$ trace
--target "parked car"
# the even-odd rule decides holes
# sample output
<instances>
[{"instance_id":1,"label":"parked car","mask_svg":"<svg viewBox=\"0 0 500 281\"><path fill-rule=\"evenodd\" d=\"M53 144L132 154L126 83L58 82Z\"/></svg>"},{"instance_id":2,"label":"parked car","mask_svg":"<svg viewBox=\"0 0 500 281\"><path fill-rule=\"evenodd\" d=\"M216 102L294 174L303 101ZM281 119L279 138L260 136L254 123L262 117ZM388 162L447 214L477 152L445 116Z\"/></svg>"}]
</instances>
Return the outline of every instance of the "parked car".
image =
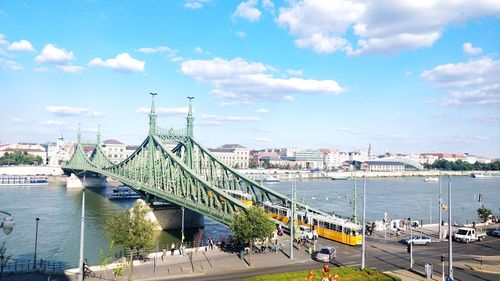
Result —
<instances>
[{"instance_id":1,"label":"parked car","mask_svg":"<svg viewBox=\"0 0 500 281\"><path fill-rule=\"evenodd\" d=\"M490 236L493 236L500 237L500 228L492 230L490 234L492 235Z\"/></svg>"},{"instance_id":2,"label":"parked car","mask_svg":"<svg viewBox=\"0 0 500 281\"><path fill-rule=\"evenodd\" d=\"M314 258L315 260L328 263L336 258L336 250L334 247L328 246L324 246L326 247L322 247L315 255Z\"/></svg>"},{"instance_id":3,"label":"parked car","mask_svg":"<svg viewBox=\"0 0 500 281\"><path fill-rule=\"evenodd\" d=\"M425 245L427 246L431 244L432 242L431 238L425 235L416 235L418 236L409 237L405 238L404 241L405 244L410 244L410 243L414 245Z\"/></svg>"}]
</instances>

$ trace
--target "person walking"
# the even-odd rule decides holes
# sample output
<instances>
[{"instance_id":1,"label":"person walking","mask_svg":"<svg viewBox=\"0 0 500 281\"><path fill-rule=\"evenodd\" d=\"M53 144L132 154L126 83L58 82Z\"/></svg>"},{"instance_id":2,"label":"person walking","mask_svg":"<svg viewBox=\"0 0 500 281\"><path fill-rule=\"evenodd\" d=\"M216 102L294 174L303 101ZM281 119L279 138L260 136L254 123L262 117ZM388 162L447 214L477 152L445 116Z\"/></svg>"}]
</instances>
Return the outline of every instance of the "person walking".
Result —
<instances>
[{"instance_id":1,"label":"person walking","mask_svg":"<svg viewBox=\"0 0 500 281\"><path fill-rule=\"evenodd\" d=\"M161 259L163 262L166 256L166 249L163 249Z\"/></svg>"},{"instance_id":2,"label":"person walking","mask_svg":"<svg viewBox=\"0 0 500 281\"><path fill-rule=\"evenodd\" d=\"M185 254L185 247L183 243L182 242L179 248L179 252L181 256L184 256Z\"/></svg>"},{"instance_id":3,"label":"person walking","mask_svg":"<svg viewBox=\"0 0 500 281\"><path fill-rule=\"evenodd\" d=\"M171 250L171 254L173 257L175 249L175 245L174 242L172 242L170 250Z\"/></svg>"}]
</instances>

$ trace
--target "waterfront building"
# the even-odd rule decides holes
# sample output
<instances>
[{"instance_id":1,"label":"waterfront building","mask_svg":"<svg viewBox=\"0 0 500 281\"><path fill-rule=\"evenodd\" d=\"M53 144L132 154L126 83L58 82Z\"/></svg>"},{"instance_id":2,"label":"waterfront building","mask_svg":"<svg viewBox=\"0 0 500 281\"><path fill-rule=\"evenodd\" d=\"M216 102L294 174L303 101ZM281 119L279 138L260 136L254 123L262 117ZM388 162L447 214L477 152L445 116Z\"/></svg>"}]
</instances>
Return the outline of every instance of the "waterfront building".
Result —
<instances>
[{"instance_id":1,"label":"waterfront building","mask_svg":"<svg viewBox=\"0 0 500 281\"><path fill-rule=\"evenodd\" d=\"M10 153L19 151L21 152L25 152L30 155L36 156L40 156L42 159L42 164L48 163L47 162L47 155L46 150L42 145L34 143L18 143L16 144L8 144L0 146L0 155L5 155L5 153Z\"/></svg>"},{"instance_id":2,"label":"waterfront building","mask_svg":"<svg viewBox=\"0 0 500 281\"><path fill-rule=\"evenodd\" d=\"M122 161L126 158L126 145L115 139L108 139L110 140L105 140L101 146L102 149L104 153L108 158L109 160L115 164L116 164Z\"/></svg>"},{"instance_id":3,"label":"waterfront building","mask_svg":"<svg viewBox=\"0 0 500 281\"><path fill-rule=\"evenodd\" d=\"M242 145L236 144L226 144L218 148L212 149L208 149L212 154L226 164L236 168L247 169L249 165L250 154L250 150Z\"/></svg>"},{"instance_id":4,"label":"waterfront building","mask_svg":"<svg viewBox=\"0 0 500 281\"><path fill-rule=\"evenodd\" d=\"M420 163L425 164L433 164L435 161L440 160L445 160L450 162L454 162L458 160L466 161L466 157L462 154L442 153L421 153L419 159Z\"/></svg>"},{"instance_id":5,"label":"waterfront building","mask_svg":"<svg viewBox=\"0 0 500 281\"><path fill-rule=\"evenodd\" d=\"M70 159L74 152L74 144L71 142L66 142L61 134L56 143L50 143L47 148L47 164L50 166L59 166L67 163Z\"/></svg>"},{"instance_id":6,"label":"waterfront building","mask_svg":"<svg viewBox=\"0 0 500 281\"><path fill-rule=\"evenodd\" d=\"M397 161L389 161L371 160L367 160L361 164L361 168L362 170L366 170L372 172L400 172L405 171L405 164L401 162Z\"/></svg>"},{"instance_id":7,"label":"waterfront building","mask_svg":"<svg viewBox=\"0 0 500 281\"><path fill-rule=\"evenodd\" d=\"M488 164L492 163L492 161L490 158L486 158L486 157L472 155L468 153L464 153L465 159L465 161L471 164L473 164L477 162L479 163Z\"/></svg>"}]
</instances>

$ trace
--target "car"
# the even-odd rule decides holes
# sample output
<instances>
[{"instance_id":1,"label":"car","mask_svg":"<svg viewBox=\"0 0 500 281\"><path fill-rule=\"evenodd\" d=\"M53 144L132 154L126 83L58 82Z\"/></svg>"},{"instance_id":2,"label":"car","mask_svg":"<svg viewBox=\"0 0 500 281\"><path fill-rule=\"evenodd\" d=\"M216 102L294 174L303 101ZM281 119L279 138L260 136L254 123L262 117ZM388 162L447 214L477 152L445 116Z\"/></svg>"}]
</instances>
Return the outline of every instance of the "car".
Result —
<instances>
[{"instance_id":1,"label":"car","mask_svg":"<svg viewBox=\"0 0 500 281\"><path fill-rule=\"evenodd\" d=\"M300 224L299 229L301 233L301 236L309 240L314 240L316 237L317 239L317 234L315 230L310 230L312 229L305 225L301 225Z\"/></svg>"},{"instance_id":2,"label":"car","mask_svg":"<svg viewBox=\"0 0 500 281\"><path fill-rule=\"evenodd\" d=\"M316 252L314 258L315 260L328 263L336 258L336 250L334 247L328 246L324 246L326 247L322 247L317 253Z\"/></svg>"},{"instance_id":3,"label":"car","mask_svg":"<svg viewBox=\"0 0 500 281\"><path fill-rule=\"evenodd\" d=\"M491 230L491 235L493 236L500 237L500 228L498 228L496 229L492 231Z\"/></svg>"},{"instance_id":4,"label":"car","mask_svg":"<svg viewBox=\"0 0 500 281\"><path fill-rule=\"evenodd\" d=\"M418 235L412 237L414 238L408 237L404 239L404 243L408 244L419 245L425 245L427 246L431 244L432 242L431 238L425 235Z\"/></svg>"}]
</instances>

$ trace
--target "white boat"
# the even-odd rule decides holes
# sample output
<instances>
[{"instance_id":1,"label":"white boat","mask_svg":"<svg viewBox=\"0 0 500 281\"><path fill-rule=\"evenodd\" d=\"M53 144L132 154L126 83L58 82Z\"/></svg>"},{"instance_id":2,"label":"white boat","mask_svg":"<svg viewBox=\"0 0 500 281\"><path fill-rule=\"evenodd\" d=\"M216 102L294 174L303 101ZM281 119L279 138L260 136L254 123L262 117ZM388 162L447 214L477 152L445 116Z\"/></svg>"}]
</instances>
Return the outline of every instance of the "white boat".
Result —
<instances>
[{"instance_id":1,"label":"white boat","mask_svg":"<svg viewBox=\"0 0 500 281\"><path fill-rule=\"evenodd\" d=\"M113 192L109 194L108 197L110 200L129 199L135 199L142 198L137 193L126 186L118 186L111 191Z\"/></svg>"},{"instance_id":2,"label":"white boat","mask_svg":"<svg viewBox=\"0 0 500 281\"><path fill-rule=\"evenodd\" d=\"M482 172L478 173L472 173L472 175L471 176L475 178L491 178L500 177L500 172Z\"/></svg>"},{"instance_id":3,"label":"white boat","mask_svg":"<svg viewBox=\"0 0 500 281\"><path fill-rule=\"evenodd\" d=\"M331 177L331 180L347 180L350 178L347 176L335 176Z\"/></svg>"},{"instance_id":4,"label":"white boat","mask_svg":"<svg viewBox=\"0 0 500 281\"><path fill-rule=\"evenodd\" d=\"M439 178L437 177L433 177L429 176L425 178L424 181L427 182L438 182L439 180Z\"/></svg>"},{"instance_id":5,"label":"white boat","mask_svg":"<svg viewBox=\"0 0 500 281\"><path fill-rule=\"evenodd\" d=\"M0 186L9 186L13 185L22 186L28 186L47 185L48 183L48 177L46 176L35 175L23 176L5 175L0 175Z\"/></svg>"},{"instance_id":6,"label":"white boat","mask_svg":"<svg viewBox=\"0 0 500 281\"><path fill-rule=\"evenodd\" d=\"M267 183L271 183L280 182L280 180L278 176L268 176L270 177L266 177L263 181Z\"/></svg>"}]
</instances>

